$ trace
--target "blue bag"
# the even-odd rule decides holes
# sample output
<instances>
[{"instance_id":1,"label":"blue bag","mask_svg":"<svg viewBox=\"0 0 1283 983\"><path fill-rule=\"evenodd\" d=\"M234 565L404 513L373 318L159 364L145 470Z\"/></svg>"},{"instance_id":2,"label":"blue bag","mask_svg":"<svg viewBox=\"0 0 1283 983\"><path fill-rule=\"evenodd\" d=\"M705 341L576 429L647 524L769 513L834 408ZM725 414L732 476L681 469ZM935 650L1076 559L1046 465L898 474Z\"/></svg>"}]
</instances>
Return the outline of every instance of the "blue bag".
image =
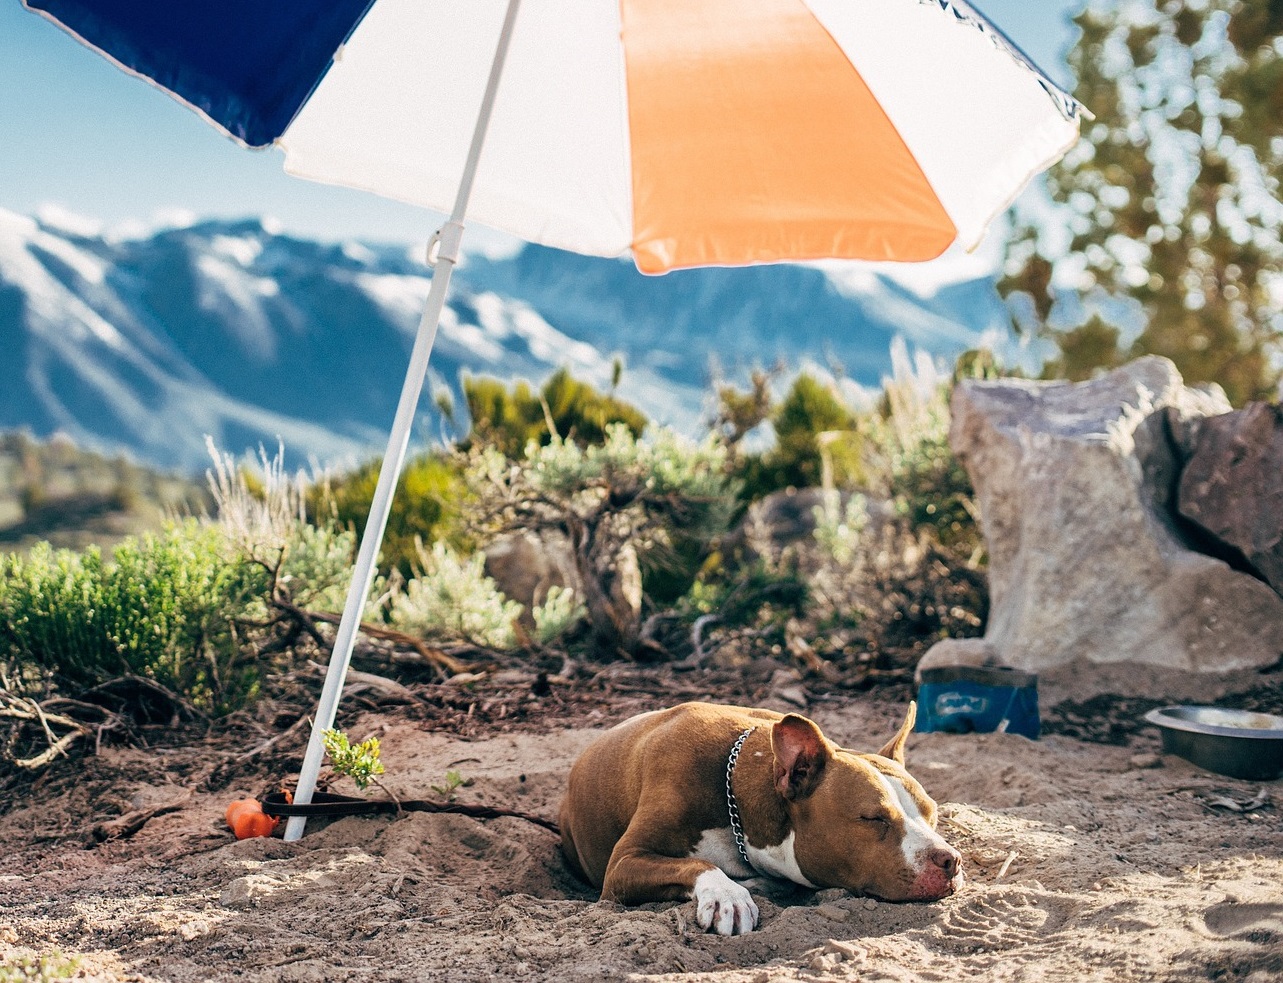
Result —
<instances>
[{"instance_id":1,"label":"blue bag","mask_svg":"<svg viewBox=\"0 0 1283 983\"><path fill-rule=\"evenodd\" d=\"M969 733L998 731L1018 734L1037 740L1040 730L1036 674L1000 667L942 666L922 671L918 694L918 711L915 730L921 732Z\"/></svg>"}]
</instances>

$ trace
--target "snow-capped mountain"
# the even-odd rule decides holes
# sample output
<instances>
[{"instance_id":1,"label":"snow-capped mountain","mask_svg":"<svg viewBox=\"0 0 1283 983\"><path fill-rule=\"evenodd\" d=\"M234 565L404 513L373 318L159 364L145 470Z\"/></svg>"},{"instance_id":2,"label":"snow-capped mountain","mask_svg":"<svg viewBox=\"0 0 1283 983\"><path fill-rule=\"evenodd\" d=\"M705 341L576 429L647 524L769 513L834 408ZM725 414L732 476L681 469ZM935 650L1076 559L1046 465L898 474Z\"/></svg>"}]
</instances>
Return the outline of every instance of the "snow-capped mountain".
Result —
<instances>
[{"instance_id":1,"label":"snow-capped mountain","mask_svg":"<svg viewBox=\"0 0 1283 983\"><path fill-rule=\"evenodd\" d=\"M204 222L127 238L103 234L82 223L0 212L0 429L26 427L39 436L60 430L81 444L164 466L190 468L205 464L204 434L231 452L282 440L293 457L343 465L381 451L431 276L414 251L401 246L320 243L286 236L265 221ZM540 381L558 366L605 386L616 354L627 365L619 392L657 420L694 431L703 412L711 371L735 376L758 364L837 363L855 381L874 386L889 367L889 342L898 334L920 349L949 359L1004 323L990 280L959 282L924 297L877 274L857 289L814 267L788 266L687 271L650 279L629 264L528 246L507 259L468 255L457 271L434 351L419 427L423 441L438 439L443 425L431 399L446 387L461 408L460 379L465 372Z\"/></svg>"}]
</instances>

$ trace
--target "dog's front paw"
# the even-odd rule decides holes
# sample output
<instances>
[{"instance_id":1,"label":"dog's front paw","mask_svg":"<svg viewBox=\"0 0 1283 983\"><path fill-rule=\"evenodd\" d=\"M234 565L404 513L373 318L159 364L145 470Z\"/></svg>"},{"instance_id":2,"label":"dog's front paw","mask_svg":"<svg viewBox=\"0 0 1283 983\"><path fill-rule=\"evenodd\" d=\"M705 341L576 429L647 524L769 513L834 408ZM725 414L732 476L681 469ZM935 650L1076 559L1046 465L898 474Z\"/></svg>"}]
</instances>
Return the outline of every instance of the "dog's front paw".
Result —
<instances>
[{"instance_id":1,"label":"dog's front paw","mask_svg":"<svg viewBox=\"0 0 1283 983\"><path fill-rule=\"evenodd\" d=\"M744 934L754 929L758 923L759 911L748 890L732 880L721 869L713 868L698 875L694 884L693 895L698 923L705 931L712 930L722 935L733 935Z\"/></svg>"}]
</instances>

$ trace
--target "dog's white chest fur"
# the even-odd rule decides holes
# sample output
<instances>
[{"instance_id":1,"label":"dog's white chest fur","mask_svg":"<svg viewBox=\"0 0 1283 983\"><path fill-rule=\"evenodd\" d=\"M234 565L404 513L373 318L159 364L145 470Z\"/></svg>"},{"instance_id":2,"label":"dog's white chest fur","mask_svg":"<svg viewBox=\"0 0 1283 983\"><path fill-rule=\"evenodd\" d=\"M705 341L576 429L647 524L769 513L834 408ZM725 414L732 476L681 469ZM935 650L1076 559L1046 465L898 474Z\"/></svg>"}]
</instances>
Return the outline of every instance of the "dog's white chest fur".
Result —
<instances>
[{"instance_id":1,"label":"dog's white chest fur","mask_svg":"<svg viewBox=\"0 0 1283 983\"><path fill-rule=\"evenodd\" d=\"M747 878L762 874L786 880L810 888L817 887L802 874L796 859L794 848L795 834L791 831L782 843L763 848L746 843L746 848L754 869L745 864L736 847L732 831L728 828L704 831L691 856L708 861L735 878Z\"/></svg>"},{"instance_id":2,"label":"dog's white chest fur","mask_svg":"<svg viewBox=\"0 0 1283 983\"><path fill-rule=\"evenodd\" d=\"M769 847L761 848L746 844L750 860L758 870L771 876L787 880L812 889L818 887L803 875L797 862L794 849L795 833L791 831L781 843Z\"/></svg>"},{"instance_id":3,"label":"dog's white chest fur","mask_svg":"<svg viewBox=\"0 0 1283 983\"><path fill-rule=\"evenodd\" d=\"M745 864L736 847L733 834L730 828L704 830L691 856L713 864L734 878L747 878L755 876L757 872L751 869Z\"/></svg>"}]
</instances>

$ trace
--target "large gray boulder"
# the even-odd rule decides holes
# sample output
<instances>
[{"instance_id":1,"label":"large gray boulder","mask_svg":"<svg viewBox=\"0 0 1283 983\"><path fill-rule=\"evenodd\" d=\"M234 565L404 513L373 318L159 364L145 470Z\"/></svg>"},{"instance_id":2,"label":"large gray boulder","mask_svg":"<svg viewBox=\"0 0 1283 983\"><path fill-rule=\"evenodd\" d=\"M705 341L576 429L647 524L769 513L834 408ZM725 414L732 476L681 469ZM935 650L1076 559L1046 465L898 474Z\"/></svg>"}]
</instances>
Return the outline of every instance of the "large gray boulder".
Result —
<instances>
[{"instance_id":1,"label":"large gray boulder","mask_svg":"<svg viewBox=\"0 0 1283 983\"><path fill-rule=\"evenodd\" d=\"M1139 664L1180 673L1223 673L1275 663L1283 652L1283 600L1259 580L1197 550L1181 530L1173 499L1183 463L1172 431L1195 419L1229 412L1223 393L1188 389L1170 361L1149 356L1092 381L1077 384L1012 380L962 382L953 393L951 443L974 483L989 554L991 610L985 639L971 646L1000 663L1035 672L1091 664ZM948 653L927 655L932 663Z\"/></svg>"}]
</instances>

